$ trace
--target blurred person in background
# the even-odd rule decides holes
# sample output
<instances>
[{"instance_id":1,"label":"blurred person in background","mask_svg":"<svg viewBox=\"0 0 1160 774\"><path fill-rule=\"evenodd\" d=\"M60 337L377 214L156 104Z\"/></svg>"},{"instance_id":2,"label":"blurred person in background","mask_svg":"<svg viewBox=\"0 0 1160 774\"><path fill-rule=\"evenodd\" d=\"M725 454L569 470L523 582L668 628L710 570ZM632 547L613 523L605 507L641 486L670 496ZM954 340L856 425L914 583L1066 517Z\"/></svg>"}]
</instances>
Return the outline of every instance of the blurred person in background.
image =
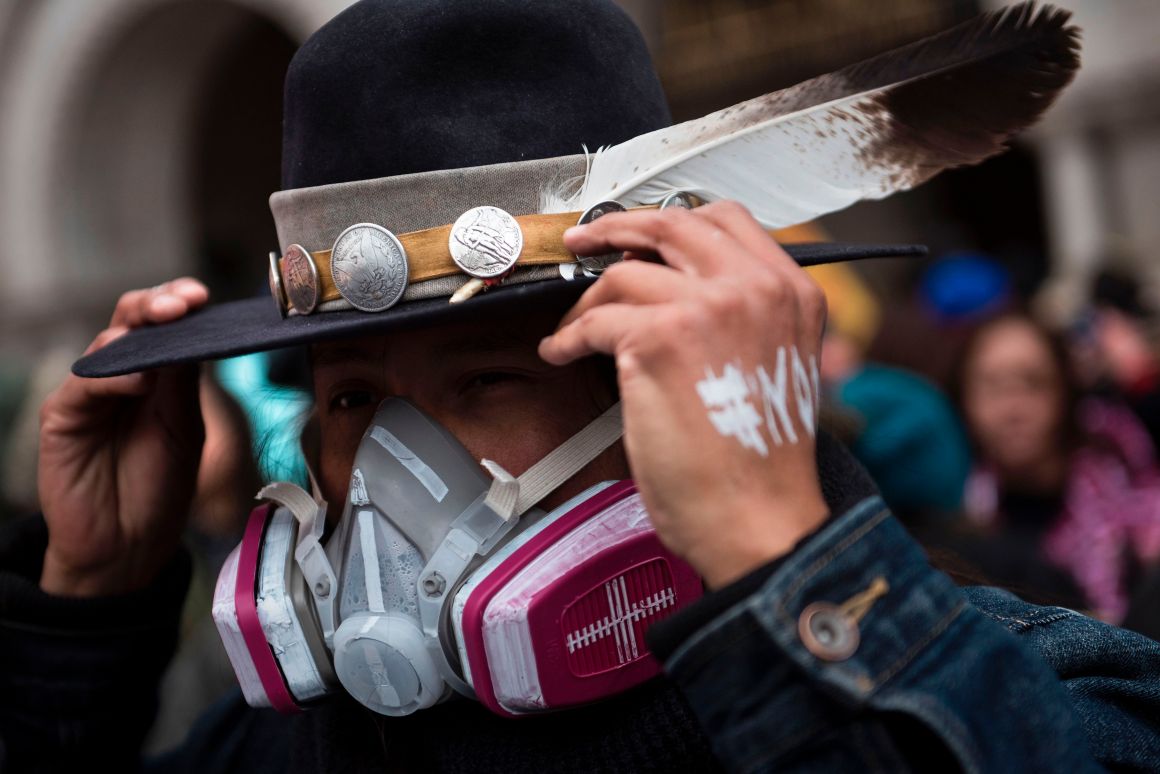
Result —
<instances>
[{"instance_id":1,"label":"blurred person in background","mask_svg":"<svg viewBox=\"0 0 1160 774\"><path fill-rule=\"evenodd\" d=\"M1093 280L1091 308L1071 330L1071 352L1080 367L1078 375L1082 384L1109 400L1117 401L1131 409L1147 430L1155 448L1160 448L1160 361L1155 346L1156 318L1155 309L1144 301L1140 283L1135 272L1124 269L1108 268L1100 271ZM1160 639L1160 569L1154 566L1132 593L1128 612L1123 622L1124 626ZM1105 257L1104 263L1116 266L1124 263L1117 255Z\"/></svg>"},{"instance_id":2,"label":"blurred person in background","mask_svg":"<svg viewBox=\"0 0 1160 774\"><path fill-rule=\"evenodd\" d=\"M821 352L820 373L826 393L832 400L831 417L855 456L867 468L894 512L910 527L958 510L971 461L966 437L951 404L938 388L914 372L868 361L866 353L878 332L882 312L878 300L853 268L841 263L811 268L810 273L826 295L829 315Z\"/></svg>"},{"instance_id":3,"label":"blurred person in background","mask_svg":"<svg viewBox=\"0 0 1160 774\"><path fill-rule=\"evenodd\" d=\"M1154 312L1142 301L1139 283L1132 273L1115 269L1103 269L1092 281L1090 307L1069 329L1068 341L1079 384L1085 389L1126 405L1133 411L1149 433L1154 447L1160 448L1160 360L1150 337L1155 325Z\"/></svg>"},{"instance_id":4,"label":"blurred person in background","mask_svg":"<svg viewBox=\"0 0 1160 774\"><path fill-rule=\"evenodd\" d=\"M958 394L956 365L975 330L1018 303L1012 275L1005 264L989 254L960 250L942 255L924 269L915 287L914 325L894 335L903 340L917 324L923 332L912 346L935 362L927 373L953 394ZM1084 598L1069 574L1040 556L1035 535L1029 537L1016 528L1005 532L1003 541L997 541L991 529L962 518L962 500L971 466L971 452L960 420L955 419L964 447L965 461L954 507L955 518L915 520L908 526L932 556L974 582L999 585L1038 603L1084 607Z\"/></svg>"},{"instance_id":5,"label":"blurred person in background","mask_svg":"<svg viewBox=\"0 0 1160 774\"><path fill-rule=\"evenodd\" d=\"M973 251L956 250L936 257L924 267L915 266L892 287L881 289L890 301L881 305L878 331L868 343L865 356L876 362L890 364L922 376L945 393L951 392L954 367L960 352L975 326L1007 308L1015 294L1013 277L1007 267L994 257Z\"/></svg>"},{"instance_id":6,"label":"blurred person in background","mask_svg":"<svg viewBox=\"0 0 1160 774\"><path fill-rule=\"evenodd\" d=\"M1125 618L1134 581L1155 564L1160 551L1160 475L1151 441L1136 417L1119 405L1079 394L1063 342L1025 314L1006 313L980 326L967 345L959 365L958 390L964 417L977 453L976 464L967 485L964 506L968 518L1018 554L1025 549L1028 562L1039 557L1066 571L1082 594L1083 602L1103 619L1119 623ZM1066 588L1040 590L1067 594Z\"/></svg>"}]
</instances>

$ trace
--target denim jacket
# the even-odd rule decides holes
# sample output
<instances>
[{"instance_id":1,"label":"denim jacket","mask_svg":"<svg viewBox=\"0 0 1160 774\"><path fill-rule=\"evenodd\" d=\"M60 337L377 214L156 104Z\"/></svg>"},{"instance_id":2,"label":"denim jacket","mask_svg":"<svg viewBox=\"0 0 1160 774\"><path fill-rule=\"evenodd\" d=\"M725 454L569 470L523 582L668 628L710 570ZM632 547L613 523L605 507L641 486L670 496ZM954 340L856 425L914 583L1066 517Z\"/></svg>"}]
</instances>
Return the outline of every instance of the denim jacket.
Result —
<instances>
[{"instance_id":1,"label":"denim jacket","mask_svg":"<svg viewBox=\"0 0 1160 774\"><path fill-rule=\"evenodd\" d=\"M1002 590L981 587L959 588L928 564L923 553L877 497L870 497L831 522L772 570L759 586L664 654L666 671L681 686L727 768L736 771L932 769L932 754L966 771L1097 771L1104 768L1160 771L1160 645L1148 638L1096 621L1066 608L1033 606ZM884 580L888 588L856 622L858 645L850 655L832 653L801 627L802 614L815 602L843 603Z\"/></svg>"},{"instance_id":2,"label":"denim jacket","mask_svg":"<svg viewBox=\"0 0 1160 774\"><path fill-rule=\"evenodd\" d=\"M940 770L993 771L1069 771L1160 768L1160 645L1147 638L1094 621L1068 609L1035 607L994 588L959 588L928 564L925 555L875 496L849 508L783 558L655 627L649 637L670 681L679 688L720 764L732 771ZM136 767L137 750L151 719L152 697L176 636L174 589L184 590L189 568L170 568L153 588L115 601L49 598L35 587L43 543L0 538L0 771L57 771L96 761L121 771ZM358 771L382 768L380 741L360 760L353 747L369 736L365 717L322 708L290 719L246 707L236 695L199 724L184 747L149 770L192 772ZM487 769L491 734L506 734L512 749L529 751L504 770L558 770L564 757L533 761L533 748L550 757L557 750L522 721L503 721L467 701L433 708L442 743L473 733L480 756L469 766L441 767ZM614 702L587 710L613 727L635 723L633 709L614 716ZM560 743L573 741L577 726L565 724ZM420 744L403 729L393 744ZM691 719L674 733L697 735ZM380 728L408 729L390 720ZM683 768L706 767L687 758Z\"/></svg>"}]
</instances>

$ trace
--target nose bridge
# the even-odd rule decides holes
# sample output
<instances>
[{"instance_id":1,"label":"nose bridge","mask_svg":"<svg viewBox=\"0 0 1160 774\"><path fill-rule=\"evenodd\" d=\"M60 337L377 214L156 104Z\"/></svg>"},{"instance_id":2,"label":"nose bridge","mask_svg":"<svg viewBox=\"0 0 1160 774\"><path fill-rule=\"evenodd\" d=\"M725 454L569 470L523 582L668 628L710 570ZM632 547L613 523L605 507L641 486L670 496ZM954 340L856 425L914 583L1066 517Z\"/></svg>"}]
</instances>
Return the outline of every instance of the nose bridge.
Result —
<instances>
[{"instance_id":1,"label":"nose bridge","mask_svg":"<svg viewBox=\"0 0 1160 774\"><path fill-rule=\"evenodd\" d=\"M1027 405L1027 395L1025 390L1015 385L1008 385L1003 389L999 390L995 397L1002 417L1004 421L1018 421L1023 418L1024 411Z\"/></svg>"},{"instance_id":2,"label":"nose bridge","mask_svg":"<svg viewBox=\"0 0 1160 774\"><path fill-rule=\"evenodd\" d=\"M428 397L436 393L434 359L439 357L437 347L429 343L429 331L414 331L384 337L379 354L383 394L389 399L401 400L426 415L435 426L444 429L433 418L436 414L435 407Z\"/></svg>"},{"instance_id":3,"label":"nose bridge","mask_svg":"<svg viewBox=\"0 0 1160 774\"><path fill-rule=\"evenodd\" d=\"M389 398L381 404L356 453L351 490L352 505L371 505L390 521L429 559L442 540L452 521L486 490L489 483L481 467L448 431L411 403L400 398Z\"/></svg>"}]
</instances>

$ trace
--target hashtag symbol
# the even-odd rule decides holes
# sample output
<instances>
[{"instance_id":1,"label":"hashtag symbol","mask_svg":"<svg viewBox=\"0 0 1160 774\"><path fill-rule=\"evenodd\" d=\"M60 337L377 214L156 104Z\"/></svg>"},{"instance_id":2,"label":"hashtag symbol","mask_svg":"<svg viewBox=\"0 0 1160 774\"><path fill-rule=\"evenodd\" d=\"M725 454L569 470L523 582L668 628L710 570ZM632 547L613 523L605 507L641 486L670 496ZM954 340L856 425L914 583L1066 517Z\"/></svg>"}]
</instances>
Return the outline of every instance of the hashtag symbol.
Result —
<instances>
[{"instance_id":1,"label":"hashtag symbol","mask_svg":"<svg viewBox=\"0 0 1160 774\"><path fill-rule=\"evenodd\" d=\"M746 448L755 450L764 457L768 455L768 448L761 432L763 419L750 401L750 389L739 367L728 363L720 376L714 374L712 368L706 367L706 378L696 383L697 391L709 412L708 416L718 432L727 437L734 437Z\"/></svg>"}]
</instances>

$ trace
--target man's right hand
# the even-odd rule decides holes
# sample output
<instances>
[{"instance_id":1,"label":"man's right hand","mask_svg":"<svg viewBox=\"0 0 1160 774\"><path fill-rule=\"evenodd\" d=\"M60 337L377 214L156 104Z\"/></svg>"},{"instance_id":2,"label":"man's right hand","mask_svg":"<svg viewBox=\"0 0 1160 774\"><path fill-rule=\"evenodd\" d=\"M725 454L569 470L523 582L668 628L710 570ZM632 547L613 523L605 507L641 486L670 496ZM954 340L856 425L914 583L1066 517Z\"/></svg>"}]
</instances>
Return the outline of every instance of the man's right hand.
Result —
<instances>
[{"instance_id":1,"label":"man's right hand","mask_svg":"<svg viewBox=\"0 0 1160 774\"><path fill-rule=\"evenodd\" d=\"M197 365L188 365L95 380L71 375L42 405L38 474L39 498L50 534L40 584L47 593L74 596L93 596L123 593L146 587L170 559L178 545L194 491L204 434L200 410ZM98 335L85 354L97 350L135 327L175 320L206 303L209 291L197 280L183 278L146 290L129 291L120 298L108 328Z\"/></svg>"}]
</instances>

